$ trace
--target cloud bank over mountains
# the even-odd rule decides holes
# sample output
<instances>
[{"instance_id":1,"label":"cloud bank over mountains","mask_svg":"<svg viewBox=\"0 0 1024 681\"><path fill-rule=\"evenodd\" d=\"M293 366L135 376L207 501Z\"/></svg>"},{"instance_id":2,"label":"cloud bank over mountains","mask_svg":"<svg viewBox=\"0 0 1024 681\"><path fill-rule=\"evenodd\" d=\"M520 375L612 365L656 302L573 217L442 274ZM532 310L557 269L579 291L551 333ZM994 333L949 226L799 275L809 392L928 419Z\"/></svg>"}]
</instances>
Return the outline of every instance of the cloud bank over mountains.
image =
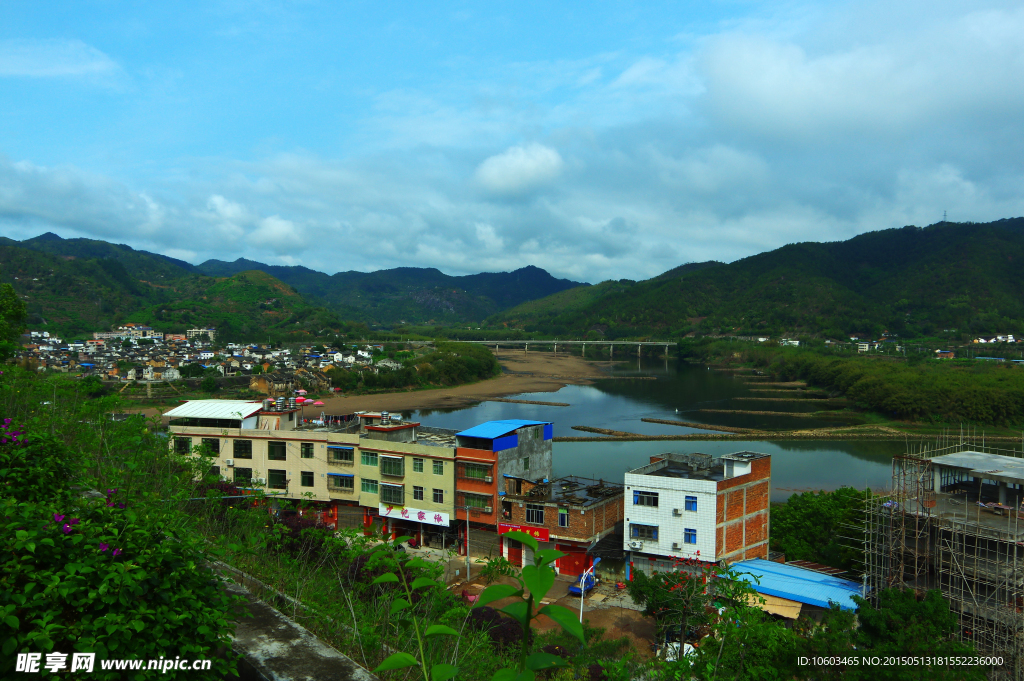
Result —
<instances>
[{"instance_id":1,"label":"cloud bank over mountains","mask_svg":"<svg viewBox=\"0 0 1024 681\"><path fill-rule=\"evenodd\" d=\"M214 48L223 65L174 64L137 46L107 45L101 40L7 39L0 32L0 86L10 110L0 118L0 210L0 232L17 239L48 231L120 242L190 260L249 258L328 271L406 266L435 267L452 274L516 269L530 263L574 280L645 279L687 261L732 260L795 241L844 239L864 231L940 220L981 221L1024 215L1024 150L1018 122L1024 119L1024 9L1010 4L792 5L782 13L756 5L744 16L689 18L675 10L638 28L624 20L620 43L555 45L486 48L488 32L504 25L483 6L469 12L479 43L445 45L439 27L405 28L429 47L398 55L368 82L349 83L345 58L317 45L314 16L264 14L248 23L227 12ZM272 25L309 49L324 67L312 71L268 37ZM235 86L227 76L261 48L280 61L252 59L261 79ZM80 116L47 110L56 102L80 107ZM542 30L523 20L522 35ZM42 124L30 118L46 108Z\"/></svg>"}]
</instances>

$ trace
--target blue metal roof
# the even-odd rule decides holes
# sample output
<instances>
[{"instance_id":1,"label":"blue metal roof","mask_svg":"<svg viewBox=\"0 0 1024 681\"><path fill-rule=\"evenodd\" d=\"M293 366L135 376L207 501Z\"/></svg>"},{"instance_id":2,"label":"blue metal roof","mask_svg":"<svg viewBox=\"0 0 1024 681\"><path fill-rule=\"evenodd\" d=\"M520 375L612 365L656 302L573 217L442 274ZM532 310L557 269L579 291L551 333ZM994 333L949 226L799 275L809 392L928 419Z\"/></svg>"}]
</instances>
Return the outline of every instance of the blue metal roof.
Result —
<instances>
[{"instance_id":1,"label":"blue metal roof","mask_svg":"<svg viewBox=\"0 0 1024 681\"><path fill-rule=\"evenodd\" d=\"M462 436L489 439L499 438L525 426L544 425L553 423L518 419L489 421L456 434Z\"/></svg>"},{"instance_id":2,"label":"blue metal roof","mask_svg":"<svg viewBox=\"0 0 1024 681\"><path fill-rule=\"evenodd\" d=\"M858 607L851 596L861 596L861 587L857 582L827 575L793 565L777 563L762 559L753 559L736 563L733 566L743 579L743 573L759 577L759 584L750 579L746 579L758 593L787 599L810 605L828 608L830 601L837 603L843 610L854 610Z\"/></svg>"}]
</instances>

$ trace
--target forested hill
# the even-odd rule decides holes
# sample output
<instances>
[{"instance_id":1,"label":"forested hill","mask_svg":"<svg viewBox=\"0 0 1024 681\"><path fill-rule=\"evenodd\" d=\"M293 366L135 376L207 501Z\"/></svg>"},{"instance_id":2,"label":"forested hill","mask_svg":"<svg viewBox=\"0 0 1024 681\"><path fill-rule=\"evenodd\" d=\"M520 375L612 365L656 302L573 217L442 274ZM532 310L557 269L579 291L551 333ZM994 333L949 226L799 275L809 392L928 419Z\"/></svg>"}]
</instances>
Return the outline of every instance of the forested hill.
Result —
<instances>
[{"instance_id":1,"label":"forested hill","mask_svg":"<svg viewBox=\"0 0 1024 681\"><path fill-rule=\"evenodd\" d=\"M804 334L838 338L857 333L878 336L884 329L902 336L935 334L955 329L957 333L1024 333L1024 217L987 223L940 223L923 228L913 226L866 233L843 242L793 244L728 264L705 263L677 268L650 280L637 283L625 281L598 285L585 292L566 291L557 296L523 305L491 318L488 325L539 331L560 335L572 334L609 338L644 335L683 335L687 333Z\"/></svg>"},{"instance_id":2,"label":"forested hill","mask_svg":"<svg viewBox=\"0 0 1024 681\"><path fill-rule=\"evenodd\" d=\"M197 267L204 273L216 276L226 276L242 270L261 270L292 286L310 301L326 306L347 318L385 325L401 324L480 322L487 317L525 302L581 286L579 282L554 278L545 270L531 266L508 272L450 276L432 268L398 268L367 273L351 271L330 275L300 266L274 266L239 258L233 262L208 260Z\"/></svg>"},{"instance_id":3,"label":"forested hill","mask_svg":"<svg viewBox=\"0 0 1024 681\"><path fill-rule=\"evenodd\" d=\"M215 326L226 340L264 338L299 340L346 331L352 326L325 309L308 304L293 288L262 272L243 272L224 278L194 274L164 257L102 242L85 243L83 250L46 238L49 248L25 248L8 239L0 242L0 281L10 283L28 306L30 329L50 331L62 337L83 336L127 322L142 322L166 332L181 332L194 326Z\"/></svg>"}]
</instances>

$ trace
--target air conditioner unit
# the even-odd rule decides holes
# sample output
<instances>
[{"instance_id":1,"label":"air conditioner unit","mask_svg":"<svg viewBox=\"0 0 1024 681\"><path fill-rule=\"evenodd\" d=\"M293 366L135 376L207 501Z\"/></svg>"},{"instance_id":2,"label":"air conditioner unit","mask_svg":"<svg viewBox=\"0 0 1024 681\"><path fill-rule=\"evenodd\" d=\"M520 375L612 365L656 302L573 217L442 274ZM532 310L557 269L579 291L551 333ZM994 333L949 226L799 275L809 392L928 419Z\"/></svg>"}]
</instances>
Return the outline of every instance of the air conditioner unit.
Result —
<instances>
[{"instance_id":1,"label":"air conditioner unit","mask_svg":"<svg viewBox=\"0 0 1024 681\"><path fill-rule=\"evenodd\" d=\"M225 465L229 467L233 466L235 464L234 463L233 459L226 459L225 461Z\"/></svg>"},{"instance_id":2,"label":"air conditioner unit","mask_svg":"<svg viewBox=\"0 0 1024 681\"><path fill-rule=\"evenodd\" d=\"M682 515L681 510L677 508L673 509L673 516L674 516L678 517Z\"/></svg>"},{"instance_id":3,"label":"air conditioner unit","mask_svg":"<svg viewBox=\"0 0 1024 681\"><path fill-rule=\"evenodd\" d=\"M630 541L629 544L630 549L637 550L643 550L643 541Z\"/></svg>"},{"instance_id":4,"label":"air conditioner unit","mask_svg":"<svg viewBox=\"0 0 1024 681\"><path fill-rule=\"evenodd\" d=\"M266 483L266 479L264 478L256 478L255 482L258 484L264 484Z\"/></svg>"},{"instance_id":5,"label":"air conditioner unit","mask_svg":"<svg viewBox=\"0 0 1024 681\"><path fill-rule=\"evenodd\" d=\"M486 476L485 475L484 480L486 483L491 483L493 480L492 476Z\"/></svg>"},{"instance_id":6,"label":"air conditioner unit","mask_svg":"<svg viewBox=\"0 0 1024 681\"><path fill-rule=\"evenodd\" d=\"M484 512L487 513L491 513L492 511L492 507L490 506L488 506L484 508Z\"/></svg>"},{"instance_id":7,"label":"air conditioner unit","mask_svg":"<svg viewBox=\"0 0 1024 681\"><path fill-rule=\"evenodd\" d=\"M678 543L674 542L673 542L672 546L672 550L676 551L680 550L680 546Z\"/></svg>"}]
</instances>

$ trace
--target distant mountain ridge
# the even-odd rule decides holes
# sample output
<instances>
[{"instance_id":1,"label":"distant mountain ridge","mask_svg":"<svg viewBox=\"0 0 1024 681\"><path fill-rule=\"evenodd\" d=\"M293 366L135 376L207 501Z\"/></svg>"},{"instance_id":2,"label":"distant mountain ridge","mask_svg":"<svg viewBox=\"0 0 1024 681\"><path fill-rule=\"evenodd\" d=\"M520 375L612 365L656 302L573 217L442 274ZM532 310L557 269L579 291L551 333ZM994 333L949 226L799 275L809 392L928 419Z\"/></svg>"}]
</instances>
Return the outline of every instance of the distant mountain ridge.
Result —
<instances>
[{"instance_id":1,"label":"distant mountain ridge","mask_svg":"<svg viewBox=\"0 0 1024 681\"><path fill-rule=\"evenodd\" d=\"M1024 333L1024 217L986 223L939 223L923 228L913 226L869 232L841 242L792 244L727 264L705 263L681 266L644 282L603 282L581 293L570 290L499 313L487 321L489 325L566 335L604 338L715 333L752 334L806 334L838 338L857 333L878 337L884 330L904 336L955 333Z\"/></svg>"},{"instance_id":2,"label":"distant mountain ridge","mask_svg":"<svg viewBox=\"0 0 1024 681\"><path fill-rule=\"evenodd\" d=\"M385 325L435 323L478 322L489 316L527 301L548 296L563 290L590 285L563 279L557 279L541 268L529 266L510 272L486 273L458 276L447 275L434 268L403 267L366 273L350 271L330 275L300 266L274 266L240 258L233 262L209 260L196 267L199 271L212 276L225 276L243 270L258 270L266 272L292 286L305 297L352 319Z\"/></svg>"},{"instance_id":3,"label":"distant mountain ridge","mask_svg":"<svg viewBox=\"0 0 1024 681\"><path fill-rule=\"evenodd\" d=\"M240 258L233 262L210 260L198 266L171 257L99 240L80 238L65 239L51 232L21 242L0 236L0 280L12 282L22 295L28 296L36 324L55 316L60 327L75 332L105 329L111 322L138 321L139 314L155 316L158 302L166 315L161 322L170 323L229 323L228 308L240 313L240 306L213 306L199 301L224 293L215 286L217 278L231 278L246 272L260 272L294 290L301 301L295 309L328 308L335 321L322 323L337 326L337 317L353 322L384 325L480 323L484 318L534 298L542 298L559 291L589 285L553 277L544 270L530 265L513 272L450 276L432 268L399 268L368 273L346 272L330 275L300 266L276 266ZM190 315L181 307L186 302L205 312ZM59 278L64 290L50 285Z\"/></svg>"}]
</instances>

